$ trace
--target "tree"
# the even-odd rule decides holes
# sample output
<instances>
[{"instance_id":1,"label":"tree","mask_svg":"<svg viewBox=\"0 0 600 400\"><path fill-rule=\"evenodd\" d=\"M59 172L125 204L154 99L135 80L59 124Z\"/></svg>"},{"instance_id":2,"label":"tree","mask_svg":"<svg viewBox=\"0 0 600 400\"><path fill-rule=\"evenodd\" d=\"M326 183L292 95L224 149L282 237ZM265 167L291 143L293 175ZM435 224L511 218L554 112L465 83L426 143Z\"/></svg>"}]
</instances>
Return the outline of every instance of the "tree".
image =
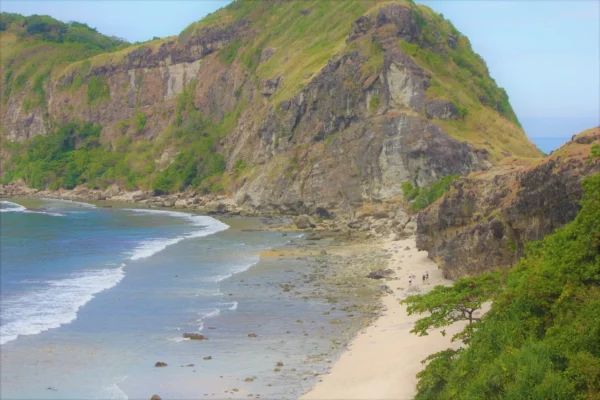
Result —
<instances>
[{"instance_id":1,"label":"tree","mask_svg":"<svg viewBox=\"0 0 600 400\"><path fill-rule=\"evenodd\" d=\"M481 322L481 317L476 317L475 312L481 309L483 304L491 299L501 291L504 275L501 271L490 274L457 280L452 286L437 286L428 294L411 296L400 302L407 305L408 315L429 313L429 315L416 321L415 325L411 332L421 336L428 335L429 330L449 326L459 321L468 321L469 323L462 331L452 337L452 341L459 339L465 344L469 342L477 323ZM445 336L445 331L441 332Z\"/></svg>"}]
</instances>

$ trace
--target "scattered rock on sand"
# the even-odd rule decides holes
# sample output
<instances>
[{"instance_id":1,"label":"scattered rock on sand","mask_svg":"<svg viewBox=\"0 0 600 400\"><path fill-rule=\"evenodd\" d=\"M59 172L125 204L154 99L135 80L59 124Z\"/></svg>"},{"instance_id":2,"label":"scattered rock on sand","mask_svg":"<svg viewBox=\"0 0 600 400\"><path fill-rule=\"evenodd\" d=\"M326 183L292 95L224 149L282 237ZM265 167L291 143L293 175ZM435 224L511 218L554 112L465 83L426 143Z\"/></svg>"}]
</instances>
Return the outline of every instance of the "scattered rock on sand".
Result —
<instances>
[{"instance_id":1,"label":"scattered rock on sand","mask_svg":"<svg viewBox=\"0 0 600 400\"><path fill-rule=\"evenodd\" d=\"M284 366L283 362L279 361L276 363L277 368L278 367L282 367Z\"/></svg>"},{"instance_id":2,"label":"scattered rock on sand","mask_svg":"<svg viewBox=\"0 0 600 400\"><path fill-rule=\"evenodd\" d=\"M152 400L161 400L161 397L155 394L156 395L154 395L149 399Z\"/></svg>"},{"instance_id":3,"label":"scattered rock on sand","mask_svg":"<svg viewBox=\"0 0 600 400\"><path fill-rule=\"evenodd\" d=\"M183 338L188 338L191 340L207 340L209 339L205 336L199 333L183 333Z\"/></svg>"},{"instance_id":4,"label":"scattered rock on sand","mask_svg":"<svg viewBox=\"0 0 600 400\"><path fill-rule=\"evenodd\" d=\"M254 380L255 379L249 377L245 379L245 382L253 382Z\"/></svg>"},{"instance_id":5,"label":"scattered rock on sand","mask_svg":"<svg viewBox=\"0 0 600 400\"><path fill-rule=\"evenodd\" d=\"M251 338L253 338L257 337L257 334L253 333L249 333L247 336Z\"/></svg>"},{"instance_id":6,"label":"scattered rock on sand","mask_svg":"<svg viewBox=\"0 0 600 400\"><path fill-rule=\"evenodd\" d=\"M202 358L204 359L202 360L212 360L212 356L206 356Z\"/></svg>"},{"instance_id":7,"label":"scattered rock on sand","mask_svg":"<svg viewBox=\"0 0 600 400\"><path fill-rule=\"evenodd\" d=\"M164 362L160 361L159 361L155 363L155 367L166 367L168 364Z\"/></svg>"},{"instance_id":8,"label":"scattered rock on sand","mask_svg":"<svg viewBox=\"0 0 600 400\"><path fill-rule=\"evenodd\" d=\"M294 223L298 229L305 229L312 228L316 227L316 223L313 218L307 215L301 215L295 218L294 219Z\"/></svg>"},{"instance_id":9,"label":"scattered rock on sand","mask_svg":"<svg viewBox=\"0 0 600 400\"><path fill-rule=\"evenodd\" d=\"M383 270L380 270L374 271L368 274L366 278L377 279L382 279L390 277L394 275L395 274L393 270L391 269L387 269Z\"/></svg>"},{"instance_id":10,"label":"scattered rock on sand","mask_svg":"<svg viewBox=\"0 0 600 400\"><path fill-rule=\"evenodd\" d=\"M380 290L385 292L389 294L393 294L393 290L387 285L380 285Z\"/></svg>"}]
</instances>

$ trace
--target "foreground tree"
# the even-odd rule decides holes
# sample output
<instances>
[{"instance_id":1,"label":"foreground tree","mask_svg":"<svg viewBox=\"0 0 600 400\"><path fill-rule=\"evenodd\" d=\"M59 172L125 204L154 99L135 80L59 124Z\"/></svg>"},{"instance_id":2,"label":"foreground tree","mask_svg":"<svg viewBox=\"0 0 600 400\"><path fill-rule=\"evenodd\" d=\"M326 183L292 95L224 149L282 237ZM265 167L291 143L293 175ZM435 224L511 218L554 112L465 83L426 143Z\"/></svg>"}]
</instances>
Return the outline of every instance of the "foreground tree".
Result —
<instances>
[{"instance_id":1,"label":"foreground tree","mask_svg":"<svg viewBox=\"0 0 600 400\"><path fill-rule=\"evenodd\" d=\"M505 274L497 271L497 273L468 278L459 279L451 286L437 286L427 294L407 297L401 303L407 305L408 315L428 313L427 317L417 320L411 332L421 336L428 335L430 330L449 326L460 321L467 321L468 323L462 331L452 337L452 342L459 339L467 345L471 336L480 321L481 317L476 316L476 312L481 310L484 303L490 300L501 291ZM445 330L441 330L442 335L446 334Z\"/></svg>"}]
</instances>

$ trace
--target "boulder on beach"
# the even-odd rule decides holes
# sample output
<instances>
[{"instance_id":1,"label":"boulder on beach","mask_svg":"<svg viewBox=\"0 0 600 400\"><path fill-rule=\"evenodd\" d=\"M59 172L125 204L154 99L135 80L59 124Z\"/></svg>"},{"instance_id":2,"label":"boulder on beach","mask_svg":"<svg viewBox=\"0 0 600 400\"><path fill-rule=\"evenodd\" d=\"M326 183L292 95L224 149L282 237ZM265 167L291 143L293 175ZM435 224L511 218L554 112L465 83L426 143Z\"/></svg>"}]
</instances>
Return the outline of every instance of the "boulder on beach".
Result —
<instances>
[{"instance_id":1,"label":"boulder on beach","mask_svg":"<svg viewBox=\"0 0 600 400\"><path fill-rule=\"evenodd\" d=\"M253 338L257 337L257 334L253 333L249 333L247 336L251 338Z\"/></svg>"},{"instance_id":2,"label":"boulder on beach","mask_svg":"<svg viewBox=\"0 0 600 400\"><path fill-rule=\"evenodd\" d=\"M202 360L212 360L212 356L206 356L202 358L204 359Z\"/></svg>"},{"instance_id":3,"label":"boulder on beach","mask_svg":"<svg viewBox=\"0 0 600 400\"><path fill-rule=\"evenodd\" d=\"M150 400L161 400L161 397L155 394L155 395L152 396Z\"/></svg>"},{"instance_id":4,"label":"boulder on beach","mask_svg":"<svg viewBox=\"0 0 600 400\"><path fill-rule=\"evenodd\" d=\"M393 270L391 269L387 269L383 270L379 270L373 271L367 275L367 278L376 279L382 279L390 277L394 275L395 274Z\"/></svg>"},{"instance_id":5,"label":"boulder on beach","mask_svg":"<svg viewBox=\"0 0 600 400\"><path fill-rule=\"evenodd\" d=\"M160 361L159 361L155 363L155 367L166 367L168 364L164 362Z\"/></svg>"},{"instance_id":6,"label":"boulder on beach","mask_svg":"<svg viewBox=\"0 0 600 400\"><path fill-rule=\"evenodd\" d=\"M183 338L187 338L191 340L207 340L209 339L205 336L199 333L183 333Z\"/></svg>"},{"instance_id":7,"label":"boulder on beach","mask_svg":"<svg viewBox=\"0 0 600 400\"><path fill-rule=\"evenodd\" d=\"M316 227L316 223L313 218L307 215L301 215L293 219L294 223L298 229L305 229L312 228Z\"/></svg>"}]
</instances>

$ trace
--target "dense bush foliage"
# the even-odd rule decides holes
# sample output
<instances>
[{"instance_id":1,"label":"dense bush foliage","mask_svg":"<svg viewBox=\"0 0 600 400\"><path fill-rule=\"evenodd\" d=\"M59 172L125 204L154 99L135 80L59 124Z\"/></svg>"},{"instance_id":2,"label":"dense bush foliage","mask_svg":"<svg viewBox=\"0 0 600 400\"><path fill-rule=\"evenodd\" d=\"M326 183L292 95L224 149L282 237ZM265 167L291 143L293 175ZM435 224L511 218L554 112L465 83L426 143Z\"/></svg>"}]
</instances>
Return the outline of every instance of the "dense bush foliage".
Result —
<instances>
[{"instance_id":1,"label":"dense bush foliage","mask_svg":"<svg viewBox=\"0 0 600 400\"><path fill-rule=\"evenodd\" d=\"M416 210L422 210L424 209L441 197L448 191L452 183L462 175L449 175L433 183L428 187L416 187L410 182L404 182L401 187L402 187L405 201L411 201L411 207Z\"/></svg>"},{"instance_id":2,"label":"dense bush foliage","mask_svg":"<svg viewBox=\"0 0 600 400\"><path fill-rule=\"evenodd\" d=\"M199 111L192 110L182 125L174 132L175 140L180 144L176 147L184 149L177 155L172 163L167 168L160 172L153 184L152 189L158 194L162 194L181 190L189 186L194 187L199 187L201 183L210 177L222 174L225 170L225 160L222 155L214 151L214 140L218 135L218 128L204 119Z\"/></svg>"},{"instance_id":3,"label":"dense bush foliage","mask_svg":"<svg viewBox=\"0 0 600 400\"><path fill-rule=\"evenodd\" d=\"M54 133L45 136L39 135L28 141L21 143L6 143L5 148L12 154L6 163L2 183L23 179L31 188L55 190L59 188L71 189L78 185L85 185L91 188L105 188L112 183L116 183L128 189L153 189L157 194L161 194L183 190L189 187L202 187L204 191L219 190L219 186L207 181L222 174L225 170L225 161L223 156L214 150L214 140L222 133L222 125L215 125L204 119L199 111L191 110L183 119L181 126L172 129L166 133L166 139L176 144L176 148L183 149L165 169L157 170L154 160L165 150L163 142L151 143L143 140L134 144L129 137L123 137L112 144L101 144L99 140L102 127L88 123L70 123L63 126ZM146 116L142 113L137 113L136 118L136 131L145 125Z\"/></svg>"},{"instance_id":4,"label":"dense bush foliage","mask_svg":"<svg viewBox=\"0 0 600 400\"><path fill-rule=\"evenodd\" d=\"M458 350L448 350L429 356L427 367L418 374L419 379L417 399L598 399L600 392L600 173L583 181L584 196L581 202L582 208L574 221L541 241L529 244L526 256L515 267L503 275L504 284L499 284L491 309L477 324L469 324L469 346ZM442 306L455 300L454 289L448 289L445 296L438 290L426 295L407 299L410 304L428 304L415 312ZM420 332L429 328L426 323L417 324L415 331ZM461 279L454 285L469 289L464 283L469 280ZM480 287L476 284L469 287L474 292Z\"/></svg>"}]
</instances>

